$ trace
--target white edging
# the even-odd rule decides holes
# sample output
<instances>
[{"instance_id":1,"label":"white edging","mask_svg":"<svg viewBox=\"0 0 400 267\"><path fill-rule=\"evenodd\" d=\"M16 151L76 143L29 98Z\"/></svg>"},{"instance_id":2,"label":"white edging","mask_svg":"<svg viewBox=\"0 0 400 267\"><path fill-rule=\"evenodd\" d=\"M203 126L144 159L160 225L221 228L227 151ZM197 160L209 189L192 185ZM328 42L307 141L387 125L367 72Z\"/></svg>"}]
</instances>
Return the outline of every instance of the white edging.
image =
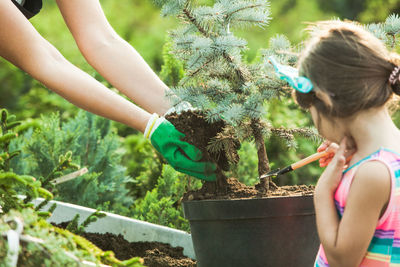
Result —
<instances>
[{"instance_id":1,"label":"white edging","mask_svg":"<svg viewBox=\"0 0 400 267\"><path fill-rule=\"evenodd\" d=\"M118 215L112 213L104 212L108 215L89 225L86 229L87 232L105 233L108 232L117 235L121 233L128 242L137 242L142 241L167 243L174 247L184 247L183 255L195 259L195 255L192 242L191 235L187 232L138 220ZM50 201L42 210L46 211L54 203L58 204L52 215L47 221L55 223L59 223L72 220L76 214L80 215L79 223L81 223L91 214L96 211L93 209L64 202L54 201ZM40 204L44 199L37 199L32 201L36 205Z\"/></svg>"}]
</instances>

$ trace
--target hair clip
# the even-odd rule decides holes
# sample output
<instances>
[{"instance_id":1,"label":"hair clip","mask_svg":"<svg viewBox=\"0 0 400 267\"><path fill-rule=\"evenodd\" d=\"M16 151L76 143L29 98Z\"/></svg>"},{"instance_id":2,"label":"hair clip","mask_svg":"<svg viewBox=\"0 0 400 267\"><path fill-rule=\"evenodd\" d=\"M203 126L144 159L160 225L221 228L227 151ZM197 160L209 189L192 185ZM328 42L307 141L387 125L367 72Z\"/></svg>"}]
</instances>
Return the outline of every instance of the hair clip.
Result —
<instances>
[{"instance_id":1,"label":"hair clip","mask_svg":"<svg viewBox=\"0 0 400 267\"><path fill-rule=\"evenodd\" d=\"M309 93L313 88L313 86L311 82L308 78L301 76L299 77L298 71L297 69L290 66L279 64L273 56L269 56L269 61L273 66L278 77L279 78L288 82L290 86L294 88L296 90L302 93Z\"/></svg>"},{"instance_id":2,"label":"hair clip","mask_svg":"<svg viewBox=\"0 0 400 267\"><path fill-rule=\"evenodd\" d=\"M400 66L398 66L394 68L389 78L389 80L390 84L395 85L399 80L400 82Z\"/></svg>"}]
</instances>

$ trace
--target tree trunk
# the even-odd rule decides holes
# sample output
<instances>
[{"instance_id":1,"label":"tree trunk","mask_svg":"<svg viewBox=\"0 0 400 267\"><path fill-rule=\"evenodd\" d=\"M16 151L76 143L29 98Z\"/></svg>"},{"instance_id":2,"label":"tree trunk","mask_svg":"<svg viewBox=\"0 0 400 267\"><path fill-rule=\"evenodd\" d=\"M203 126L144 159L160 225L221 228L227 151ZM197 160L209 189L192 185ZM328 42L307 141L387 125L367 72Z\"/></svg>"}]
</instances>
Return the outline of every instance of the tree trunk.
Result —
<instances>
[{"instance_id":1,"label":"tree trunk","mask_svg":"<svg viewBox=\"0 0 400 267\"><path fill-rule=\"evenodd\" d=\"M257 150L258 160L258 173L260 178L263 174L267 174L270 170L269 161L267 156L265 144L264 139L262 133L262 127L259 120L253 119L251 121L251 126L253 133ZM259 188L266 191L266 192L269 190L269 186L271 182L271 177L266 177L268 178L262 178L261 177L260 182L257 186L257 188Z\"/></svg>"}]
</instances>

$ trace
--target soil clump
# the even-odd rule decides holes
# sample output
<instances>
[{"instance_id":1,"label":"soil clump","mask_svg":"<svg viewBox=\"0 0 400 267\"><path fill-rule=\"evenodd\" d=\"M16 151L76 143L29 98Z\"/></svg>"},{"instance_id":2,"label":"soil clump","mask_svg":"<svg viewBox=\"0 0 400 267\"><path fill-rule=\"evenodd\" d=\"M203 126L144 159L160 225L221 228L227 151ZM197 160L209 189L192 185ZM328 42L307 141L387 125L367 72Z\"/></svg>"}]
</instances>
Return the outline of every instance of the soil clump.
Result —
<instances>
[{"instance_id":1,"label":"soil clump","mask_svg":"<svg viewBox=\"0 0 400 267\"><path fill-rule=\"evenodd\" d=\"M222 133L226 123L222 120L211 123L206 120L206 116L203 112L196 110L192 111L184 111L180 114L174 113L167 115L166 119L172 123L176 129L186 135L181 139L195 146L201 150L203 154L203 161L210 161L215 162L220 169L225 171L229 170L229 163L226 150L222 150L213 152L208 151L207 147L212 139L216 137L220 133ZM237 162L240 156L236 153L240 146L240 142L237 139L229 141L232 142L234 148L229 157L230 158Z\"/></svg>"}]
</instances>

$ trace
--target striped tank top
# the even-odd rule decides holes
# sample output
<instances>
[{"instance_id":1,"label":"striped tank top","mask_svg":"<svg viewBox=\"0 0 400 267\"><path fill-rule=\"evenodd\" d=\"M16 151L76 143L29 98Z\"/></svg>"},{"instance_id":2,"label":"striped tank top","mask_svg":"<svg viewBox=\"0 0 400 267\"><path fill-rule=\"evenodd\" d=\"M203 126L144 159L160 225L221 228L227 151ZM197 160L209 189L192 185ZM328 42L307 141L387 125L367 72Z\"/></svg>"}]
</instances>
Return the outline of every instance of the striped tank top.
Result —
<instances>
[{"instance_id":1,"label":"striped tank top","mask_svg":"<svg viewBox=\"0 0 400 267\"><path fill-rule=\"evenodd\" d=\"M362 164L369 161L379 161L385 164L391 172L391 193L389 203L385 212L379 220L374 234L372 240L362 261L359 267L392 267L396 266L400 267L400 154L388 149L382 148L377 151L364 158L344 171L342 179L336 191L334 196L336 208L340 217L343 216L347 198L352 181L358 167ZM319 249L314 267L327 267L329 266L322 244Z\"/></svg>"}]
</instances>

